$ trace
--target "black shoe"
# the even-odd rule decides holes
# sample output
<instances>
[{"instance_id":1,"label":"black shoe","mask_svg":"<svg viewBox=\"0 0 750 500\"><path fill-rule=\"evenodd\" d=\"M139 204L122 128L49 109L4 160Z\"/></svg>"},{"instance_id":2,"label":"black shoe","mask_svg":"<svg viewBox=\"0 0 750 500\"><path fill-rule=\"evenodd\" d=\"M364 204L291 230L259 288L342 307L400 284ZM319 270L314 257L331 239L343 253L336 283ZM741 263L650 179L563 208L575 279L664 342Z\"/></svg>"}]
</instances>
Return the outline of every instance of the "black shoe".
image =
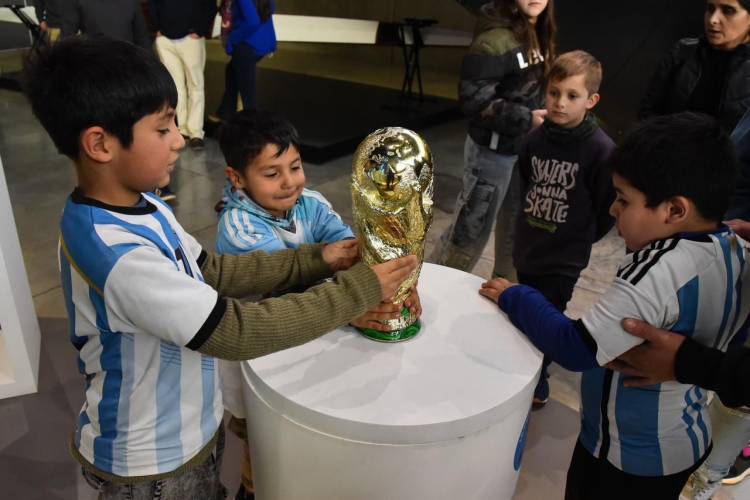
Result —
<instances>
[{"instance_id":1,"label":"black shoe","mask_svg":"<svg viewBox=\"0 0 750 500\"><path fill-rule=\"evenodd\" d=\"M750 475L750 457L745 457L743 453L740 453L734 464L730 469L729 474L722 480L723 484L732 485L736 484L740 482Z\"/></svg>"},{"instance_id":2,"label":"black shoe","mask_svg":"<svg viewBox=\"0 0 750 500\"><path fill-rule=\"evenodd\" d=\"M157 194L164 202L175 200L177 196L175 193L170 190L168 186L166 186L163 188L155 190L155 194Z\"/></svg>"},{"instance_id":3,"label":"black shoe","mask_svg":"<svg viewBox=\"0 0 750 500\"><path fill-rule=\"evenodd\" d=\"M201 138L195 137L189 139L189 145L191 149L196 150L203 150L205 146L204 140Z\"/></svg>"},{"instance_id":4,"label":"black shoe","mask_svg":"<svg viewBox=\"0 0 750 500\"><path fill-rule=\"evenodd\" d=\"M235 497L235 500L254 500L254 494L253 492L249 492L245 489L243 485L241 484L239 488Z\"/></svg>"},{"instance_id":5,"label":"black shoe","mask_svg":"<svg viewBox=\"0 0 750 500\"><path fill-rule=\"evenodd\" d=\"M549 383L547 377L545 377L545 373L542 373L535 389L532 404L532 409L539 409L545 406L549 400L550 392Z\"/></svg>"}]
</instances>

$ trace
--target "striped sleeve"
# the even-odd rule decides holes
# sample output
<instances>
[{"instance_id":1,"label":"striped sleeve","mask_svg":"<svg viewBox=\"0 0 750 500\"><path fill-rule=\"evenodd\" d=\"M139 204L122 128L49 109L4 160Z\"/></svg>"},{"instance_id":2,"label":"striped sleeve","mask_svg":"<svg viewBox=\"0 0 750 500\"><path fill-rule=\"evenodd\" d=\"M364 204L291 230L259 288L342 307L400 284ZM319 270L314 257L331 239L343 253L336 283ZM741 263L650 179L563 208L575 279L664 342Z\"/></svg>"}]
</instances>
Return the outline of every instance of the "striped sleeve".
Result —
<instances>
[{"instance_id":1,"label":"striped sleeve","mask_svg":"<svg viewBox=\"0 0 750 500\"><path fill-rule=\"evenodd\" d=\"M186 346L207 323L218 315L213 310L227 307L216 291L204 282L193 278L178 268L156 248L143 245L132 250L119 258L108 277L103 291L110 330L146 333L181 346Z\"/></svg>"},{"instance_id":2,"label":"striped sleeve","mask_svg":"<svg viewBox=\"0 0 750 500\"><path fill-rule=\"evenodd\" d=\"M341 218L339 214L335 211L329 201L321 194L315 191L305 189L305 202L309 203L312 219L312 225L313 237L315 242L322 242L329 243L355 237L352 230Z\"/></svg>"},{"instance_id":3,"label":"striped sleeve","mask_svg":"<svg viewBox=\"0 0 750 500\"><path fill-rule=\"evenodd\" d=\"M274 235L272 228L257 220L252 221L248 213L239 209L229 209L223 213L219 222L216 246L217 252L221 254L238 255L254 251L261 250L271 253L280 250L286 249L284 243Z\"/></svg>"},{"instance_id":4,"label":"striped sleeve","mask_svg":"<svg viewBox=\"0 0 750 500\"><path fill-rule=\"evenodd\" d=\"M662 257L676 248L678 239L660 241L626 258L626 262L621 266L611 286L594 306L582 317L582 322L598 346L596 357L600 365L604 365L644 341L625 332L621 325L622 320L628 318L640 319L660 328L671 328L679 314L679 305L676 300L674 283L669 274L670 270Z\"/></svg>"}]
</instances>

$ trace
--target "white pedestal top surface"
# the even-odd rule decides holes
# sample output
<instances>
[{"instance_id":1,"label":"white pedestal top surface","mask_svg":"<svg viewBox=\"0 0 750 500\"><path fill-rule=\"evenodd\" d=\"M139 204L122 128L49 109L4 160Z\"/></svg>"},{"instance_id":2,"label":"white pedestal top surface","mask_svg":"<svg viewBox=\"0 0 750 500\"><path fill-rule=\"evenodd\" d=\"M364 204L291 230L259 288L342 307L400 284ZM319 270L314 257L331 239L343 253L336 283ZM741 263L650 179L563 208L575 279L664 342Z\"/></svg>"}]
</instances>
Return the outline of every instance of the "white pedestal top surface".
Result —
<instances>
[{"instance_id":1,"label":"white pedestal top surface","mask_svg":"<svg viewBox=\"0 0 750 500\"><path fill-rule=\"evenodd\" d=\"M477 293L483 279L470 274L442 266L424 264L418 287L423 309L421 330L417 337L401 343L380 343L364 337L351 327L338 329L304 345L243 363L243 376L255 394L286 418L318 431L348 439L386 444L417 444L457 438L482 429L498 421L518 404L516 396L535 379L541 364L541 355L509 321L496 305Z\"/></svg>"}]
</instances>

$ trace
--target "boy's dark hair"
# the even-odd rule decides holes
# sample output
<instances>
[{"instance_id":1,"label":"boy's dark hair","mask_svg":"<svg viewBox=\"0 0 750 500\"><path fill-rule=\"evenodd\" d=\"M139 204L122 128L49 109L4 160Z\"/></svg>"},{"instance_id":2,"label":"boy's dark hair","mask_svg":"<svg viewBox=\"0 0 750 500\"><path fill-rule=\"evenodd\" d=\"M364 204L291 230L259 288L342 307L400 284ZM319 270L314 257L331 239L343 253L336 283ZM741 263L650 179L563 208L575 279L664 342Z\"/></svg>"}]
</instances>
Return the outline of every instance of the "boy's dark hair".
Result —
<instances>
[{"instance_id":1,"label":"boy's dark hair","mask_svg":"<svg viewBox=\"0 0 750 500\"><path fill-rule=\"evenodd\" d=\"M292 145L299 150L299 139L297 131L291 123L280 114L265 110L251 109L237 112L222 125L219 135L219 143L227 165L239 172L243 171L260 153L266 145L272 144L278 146L277 158Z\"/></svg>"},{"instance_id":2,"label":"boy's dark hair","mask_svg":"<svg viewBox=\"0 0 750 500\"><path fill-rule=\"evenodd\" d=\"M80 151L80 134L91 126L100 126L119 140L123 147L128 148L133 142L133 125L145 116L159 111L168 106L175 107L177 100L176 86L166 68L148 51L130 43L103 37L71 37L37 52L32 52L25 62L23 85L34 114L51 137L59 152L73 159L78 158Z\"/></svg>"},{"instance_id":3,"label":"boy's dark hair","mask_svg":"<svg viewBox=\"0 0 750 500\"><path fill-rule=\"evenodd\" d=\"M554 60L547 77L548 81L560 81L578 75L584 75L585 87L590 95L597 93L599 90L603 74L601 63L592 55L582 50L576 50L562 54Z\"/></svg>"},{"instance_id":4,"label":"boy's dark hair","mask_svg":"<svg viewBox=\"0 0 750 500\"><path fill-rule=\"evenodd\" d=\"M684 196L692 201L702 216L713 221L721 221L728 207L730 198L734 192L737 162L733 145L728 135L714 118L700 113L684 112L677 114L654 117L642 123L629 133L615 150L610 159L612 170L645 195L648 207L656 207L662 202L676 196Z\"/></svg>"}]
</instances>

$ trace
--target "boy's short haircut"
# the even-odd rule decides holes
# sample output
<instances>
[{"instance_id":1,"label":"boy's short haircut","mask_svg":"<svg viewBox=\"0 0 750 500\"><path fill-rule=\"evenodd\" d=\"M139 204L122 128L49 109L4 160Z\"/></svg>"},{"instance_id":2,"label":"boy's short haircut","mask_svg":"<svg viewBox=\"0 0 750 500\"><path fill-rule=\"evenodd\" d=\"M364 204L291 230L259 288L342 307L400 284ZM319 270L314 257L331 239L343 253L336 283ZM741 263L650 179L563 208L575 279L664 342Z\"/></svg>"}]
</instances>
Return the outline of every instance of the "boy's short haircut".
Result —
<instances>
[{"instance_id":1,"label":"boy's short haircut","mask_svg":"<svg viewBox=\"0 0 750 500\"><path fill-rule=\"evenodd\" d=\"M721 221L728 208L730 198L733 194L738 167L733 144L717 120L707 115L690 112L655 117L642 123L627 135L613 153L610 159L612 170L645 195L648 207L652 208L675 196L684 196L692 201L702 216L713 221Z\"/></svg>"},{"instance_id":2,"label":"boy's short haircut","mask_svg":"<svg viewBox=\"0 0 750 500\"><path fill-rule=\"evenodd\" d=\"M227 165L240 173L258 156L265 146L272 144L278 147L277 157L284 153L292 145L299 150L299 137L296 129L288 120L278 113L265 110L251 109L237 112L222 125L219 136L219 143Z\"/></svg>"},{"instance_id":3,"label":"boy's short haircut","mask_svg":"<svg viewBox=\"0 0 750 500\"><path fill-rule=\"evenodd\" d=\"M133 125L144 117L168 107L175 108L177 101L177 91L170 74L151 52L127 42L101 37L71 37L39 51L31 53L25 64L23 84L34 114L51 137L59 152L75 160L80 154L80 134L91 126L100 126L119 140L123 147L129 148L133 139Z\"/></svg>"},{"instance_id":4,"label":"boy's short haircut","mask_svg":"<svg viewBox=\"0 0 750 500\"><path fill-rule=\"evenodd\" d=\"M589 95L599 92L600 85L603 77L603 71L601 63L592 55L587 52L580 50L576 50L562 54L556 58L551 67L548 76L548 81L560 81L573 76L584 75L585 85Z\"/></svg>"}]
</instances>

